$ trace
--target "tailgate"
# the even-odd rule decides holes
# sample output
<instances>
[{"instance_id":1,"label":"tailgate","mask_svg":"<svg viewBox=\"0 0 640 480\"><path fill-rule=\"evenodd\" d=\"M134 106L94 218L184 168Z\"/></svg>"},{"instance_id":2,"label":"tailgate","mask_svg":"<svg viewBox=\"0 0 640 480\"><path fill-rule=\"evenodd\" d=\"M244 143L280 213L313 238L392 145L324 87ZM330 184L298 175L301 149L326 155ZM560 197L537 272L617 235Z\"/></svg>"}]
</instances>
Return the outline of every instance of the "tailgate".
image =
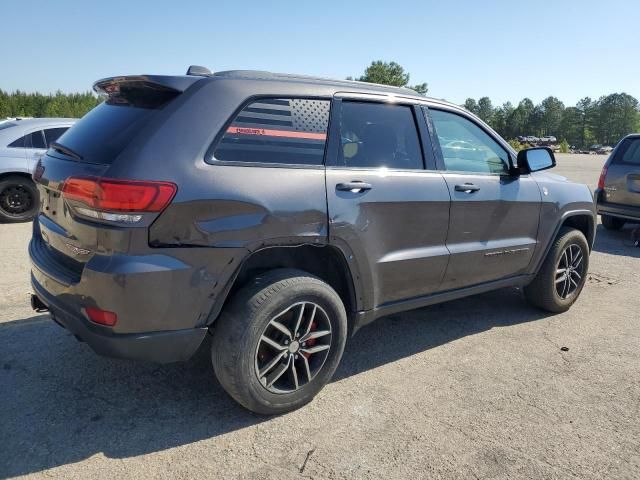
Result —
<instances>
[{"instance_id":1,"label":"tailgate","mask_svg":"<svg viewBox=\"0 0 640 480\"><path fill-rule=\"evenodd\" d=\"M40 198L40 213L34 223L34 243L40 242L48 251L42 250L42 254L51 253L52 259L63 263L73 269L80 267L89 260L98 249L98 234L100 229L93 224L76 220L71 214L61 195L61 191L65 180L71 176L101 176L109 166L62 160L45 154L38 166L36 182ZM77 262L79 266L72 263Z\"/></svg>"}]
</instances>

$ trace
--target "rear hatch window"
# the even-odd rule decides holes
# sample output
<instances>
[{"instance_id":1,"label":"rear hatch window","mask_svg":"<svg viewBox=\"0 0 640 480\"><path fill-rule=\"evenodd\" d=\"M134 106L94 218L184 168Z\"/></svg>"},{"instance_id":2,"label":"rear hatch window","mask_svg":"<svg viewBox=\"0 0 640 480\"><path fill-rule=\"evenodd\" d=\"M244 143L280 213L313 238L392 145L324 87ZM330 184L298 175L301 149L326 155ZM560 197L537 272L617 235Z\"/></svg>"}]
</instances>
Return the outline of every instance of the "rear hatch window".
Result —
<instances>
[{"instance_id":1,"label":"rear hatch window","mask_svg":"<svg viewBox=\"0 0 640 480\"><path fill-rule=\"evenodd\" d=\"M67 159L99 164L111 164L138 133L158 114L159 110L179 94L178 91L152 83L140 82L114 83L103 86L103 92L108 96L105 101L87 114L52 145L49 154L53 156L63 156Z\"/></svg>"},{"instance_id":2,"label":"rear hatch window","mask_svg":"<svg viewBox=\"0 0 640 480\"><path fill-rule=\"evenodd\" d=\"M622 164L640 166L640 138L630 138L623 141L615 156L612 160L612 164Z\"/></svg>"}]
</instances>

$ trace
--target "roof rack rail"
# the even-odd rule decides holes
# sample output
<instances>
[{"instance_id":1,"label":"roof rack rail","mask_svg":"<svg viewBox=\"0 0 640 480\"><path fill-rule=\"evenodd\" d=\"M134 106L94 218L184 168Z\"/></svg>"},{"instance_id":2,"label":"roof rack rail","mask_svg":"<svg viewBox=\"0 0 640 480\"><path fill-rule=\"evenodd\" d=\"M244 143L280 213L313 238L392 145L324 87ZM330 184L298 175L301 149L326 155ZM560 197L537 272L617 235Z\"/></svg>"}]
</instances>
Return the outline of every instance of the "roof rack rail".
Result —
<instances>
[{"instance_id":1,"label":"roof rack rail","mask_svg":"<svg viewBox=\"0 0 640 480\"><path fill-rule=\"evenodd\" d=\"M208 76L212 75L212 73L208 68L201 66L195 65L191 65L188 69L186 75L195 76Z\"/></svg>"}]
</instances>

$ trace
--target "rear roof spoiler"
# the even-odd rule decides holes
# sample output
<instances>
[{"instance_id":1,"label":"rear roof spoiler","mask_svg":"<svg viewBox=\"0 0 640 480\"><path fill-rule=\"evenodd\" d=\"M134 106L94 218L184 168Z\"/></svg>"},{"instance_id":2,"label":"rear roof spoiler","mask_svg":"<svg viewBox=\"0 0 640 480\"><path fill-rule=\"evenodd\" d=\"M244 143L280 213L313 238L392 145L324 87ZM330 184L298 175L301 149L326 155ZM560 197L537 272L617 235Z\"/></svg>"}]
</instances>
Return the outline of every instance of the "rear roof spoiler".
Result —
<instances>
[{"instance_id":1,"label":"rear roof spoiler","mask_svg":"<svg viewBox=\"0 0 640 480\"><path fill-rule=\"evenodd\" d=\"M152 75L139 75L135 76L119 76L106 78L96 81L93 86L93 90L99 94L108 95L122 85L144 85L162 90L169 90L178 93L183 92L196 82L202 79L202 77L192 76L174 76Z\"/></svg>"}]
</instances>

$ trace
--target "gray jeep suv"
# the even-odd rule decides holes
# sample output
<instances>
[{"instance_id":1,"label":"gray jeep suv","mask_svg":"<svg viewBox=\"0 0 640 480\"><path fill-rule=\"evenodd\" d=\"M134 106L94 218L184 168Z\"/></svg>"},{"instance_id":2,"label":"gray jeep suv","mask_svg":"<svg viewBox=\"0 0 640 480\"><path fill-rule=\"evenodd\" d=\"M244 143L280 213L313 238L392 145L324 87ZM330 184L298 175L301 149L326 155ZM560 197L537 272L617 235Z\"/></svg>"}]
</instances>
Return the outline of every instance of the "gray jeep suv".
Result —
<instances>
[{"instance_id":1,"label":"gray jeep suv","mask_svg":"<svg viewBox=\"0 0 640 480\"><path fill-rule=\"evenodd\" d=\"M481 120L455 105L419 96L410 90L370 84L258 72L237 71L214 73L192 68L187 76L125 76L100 80L93 87L107 98L53 144L35 170L41 202L29 248L32 264L33 308L51 311L51 316L102 355L168 362L188 359L210 335L213 369L226 391L247 409L266 414L285 412L307 403L330 380L339 363L347 338L377 317L504 287L522 286L529 302L552 313L566 311L584 287L595 229L594 203L587 187L541 171L556 164L552 153L545 147L516 152Z\"/></svg>"}]
</instances>

